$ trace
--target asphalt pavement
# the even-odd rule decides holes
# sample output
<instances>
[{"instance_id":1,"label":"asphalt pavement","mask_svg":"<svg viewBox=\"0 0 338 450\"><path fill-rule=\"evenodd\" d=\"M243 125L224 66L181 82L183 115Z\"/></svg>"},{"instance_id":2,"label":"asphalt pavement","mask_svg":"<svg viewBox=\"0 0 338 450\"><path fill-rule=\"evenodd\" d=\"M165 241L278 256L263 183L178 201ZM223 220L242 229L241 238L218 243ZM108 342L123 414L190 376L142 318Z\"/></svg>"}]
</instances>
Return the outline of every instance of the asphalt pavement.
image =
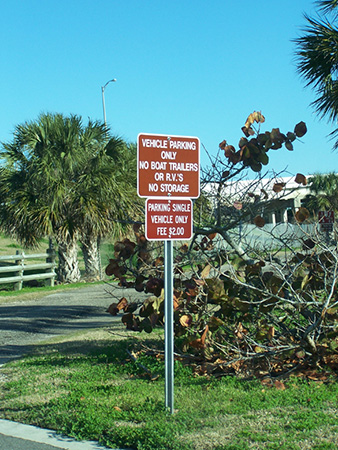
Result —
<instances>
[{"instance_id":1,"label":"asphalt pavement","mask_svg":"<svg viewBox=\"0 0 338 450\"><path fill-rule=\"evenodd\" d=\"M0 304L0 380L1 378L1 366L11 360L16 359L33 350L35 345L42 341L55 336L69 334L84 329L106 327L111 326L114 320L122 320L119 318L113 317L106 312L108 306L123 296L130 300L142 296L133 289L121 290L103 284L88 286L83 288L66 290L48 294L44 297L37 300L21 301L11 301L10 303ZM59 435L54 431L0 419L0 450L53 450L57 449L80 450L102 450L107 448L96 442L86 441L77 441L68 437Z\"/></svg>"}]
</instances>

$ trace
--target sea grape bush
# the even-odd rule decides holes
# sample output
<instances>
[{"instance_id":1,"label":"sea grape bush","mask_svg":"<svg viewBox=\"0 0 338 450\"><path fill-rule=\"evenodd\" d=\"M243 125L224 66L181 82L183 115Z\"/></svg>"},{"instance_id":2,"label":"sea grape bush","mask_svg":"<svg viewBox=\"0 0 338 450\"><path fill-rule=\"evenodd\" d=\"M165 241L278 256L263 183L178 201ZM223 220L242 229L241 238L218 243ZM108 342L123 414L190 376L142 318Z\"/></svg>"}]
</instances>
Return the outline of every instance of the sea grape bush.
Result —
<instances>
[{"instance_id":1,"label":"sea grape bush","mask_svg":"<svg viewBox=\"0 0 338 450\"><path fill-rule=\"evenodd\" d=\"M202 172L203 197L195 202L195 218L194 237L190 242L175 246L174 301L175 345L186 361L193 362L200 373L218 374L233 373L259 376L296 370L301 367L322 364L338 367L338 357L334 358L338 342L337 248L332 236L324 235L315 226L309 234L304 233L301 238L280 236L277 247L258 248L253 245L245 245L230 232L242 221L250 221L264 231L265 221L261 210L283 194L285 186L276 176L271 189L253 189L262 185L262 167L270 161L267 154L270 150L293 149L294 141L306 134L306 125L302 122L296 125L293 132L282 134L278 128L262 133L260 128L265 119L260 112L251 113L242 129L244 136L239 140L239 150L222 140L217 158L211 158L212 167ZM147 242L142 224L134 224L134 237L115 242L115 253L106 269L106 273L125 287L133 287L139 292L150 293L144 302L129 303L125 297L108 307L111 314L122 314L122 320L128 330L149 332L164 323L164 270L161 243ZM310 220L310 215L306 208L300 208L294 214L294 228ZM258 174L254 181L236 191L250 169ZM299 185L307 185L306 177L300 173L294 178ZM210 183L214 189L205 189ZM235 190L224 191L229 186Z\"/></svg>"}]
</instances>

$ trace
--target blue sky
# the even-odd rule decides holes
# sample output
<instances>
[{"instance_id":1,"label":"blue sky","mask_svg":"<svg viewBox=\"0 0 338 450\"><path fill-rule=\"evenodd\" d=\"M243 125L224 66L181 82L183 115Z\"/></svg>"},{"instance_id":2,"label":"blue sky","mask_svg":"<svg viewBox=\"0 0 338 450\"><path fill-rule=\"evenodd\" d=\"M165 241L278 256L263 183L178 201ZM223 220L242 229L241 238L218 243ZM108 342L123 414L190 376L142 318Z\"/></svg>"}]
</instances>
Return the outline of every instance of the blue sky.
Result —
<instances>
[{"instance_id":1,"label":"blue sky","mask_svg":"<svg viewBox=\"0 0 338 450\"><path fill-rule=\"evenodd\" d=\"M309 130L291 153L285 149L271 152L269 168L278 172L286 168L291 173L311 173L337 170L338 154L332 152L332 142L326 137L333 129L332 125L318 119L309 105L315 98L314 93L305 87L295 70L293 39L297 37L305 25L303 13L313 14L314 6L312 0L259 0L253 1L215 0L13 0L1 3L0 30L1 43L0 52L1 67L0 74L0 141L9 141L16 124L36 119L41 112L56 112L81 115L85 119L102 119L101 86L114 77L117 81L106 86L105 95L107 120L113 132L134 143L139 133L171 134L198 137L211 154L216 154L219 142L224 139L236 146L242 134L241 129L248 115L255 110L260 110L266 117L263 131L279 126L282 132L292 131L295 124L302 120L306 122ZM207 163L207 158L202 149L201 156L202 165Z\"/></svg>"}]
</instances>

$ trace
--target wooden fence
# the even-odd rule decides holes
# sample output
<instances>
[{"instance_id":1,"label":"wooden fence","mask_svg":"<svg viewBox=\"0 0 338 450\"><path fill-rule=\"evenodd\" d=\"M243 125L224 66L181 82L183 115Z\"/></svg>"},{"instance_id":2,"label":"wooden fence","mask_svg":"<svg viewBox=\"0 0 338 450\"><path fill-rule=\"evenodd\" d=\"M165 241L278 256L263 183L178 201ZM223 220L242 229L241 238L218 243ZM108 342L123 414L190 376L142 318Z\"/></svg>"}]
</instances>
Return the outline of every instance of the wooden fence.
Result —
<instances>
[{"instance_id":1,"label":"wooden fence","mask_svg":"<svg viewBox=\"0 0 338 450\"><path fill-rule=\"evenodd\" d=\"M45 280L45 286L54 286L56 274L54 270L56 265L55 260L55 252L51 244L46 251L46 253L32 254L27 255L22 251L17 250L15 255L10 255L0 256L0 284L14 283L14 290L21 290L24 281L39 280ZM26 260L39 259L44 257L46 261L45 263L37 263L27 264ZM6 274L8 273L12 274L9 276L2 276L2 274ZM8 261L9 261L5 266L4 263ZM10 263L10 261L14 261L14 263Z\"/></svg>"}]
</instances>

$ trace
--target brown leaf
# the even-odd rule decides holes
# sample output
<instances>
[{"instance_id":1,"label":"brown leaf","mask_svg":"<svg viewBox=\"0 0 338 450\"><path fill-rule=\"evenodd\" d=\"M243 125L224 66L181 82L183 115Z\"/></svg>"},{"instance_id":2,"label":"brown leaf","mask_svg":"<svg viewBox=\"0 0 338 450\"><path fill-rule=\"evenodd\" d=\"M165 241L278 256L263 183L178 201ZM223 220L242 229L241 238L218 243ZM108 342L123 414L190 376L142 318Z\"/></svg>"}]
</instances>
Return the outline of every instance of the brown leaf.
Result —
<instances>
[{"instance_id":1,"label":"brown leaf","mask_svg":"<svg viewBox=\"0 0 338 450\"><path fill-rule=\"evenodd\" d=\"M265 222L264 218L260 216L256 216L254 219L254 223L257 227L261 228L264 227L265 223Z\"/></svg>"},{"instance_id":2,"label":"brown leaf","mask_svg":"<svg viewBox=\"0 0 338 450\"><path fill-rule=\"evenodd\" d=\"M283 139L284 137L282 133L281 133L279 128L273 128L271 131L270 137L272 141L276 144L280 144L285 139Z\"/></svg>"},{"instance_id":3,"label":"brown leaf","mask_svg":"<svg viewBox=\"0 0 338 450\"><path fill-rule=\"evenodd\" d=\"M110 313L111 315L116 316L118 314L119 310L116 303L112 303L107 309L106 312Z\"/></svg>"},{"instance_id":4,"label":"brown leaf","mask_svg":"<svg viewBox=\"0 0 338 450\"><path fill-rule=\"evenodd\" d=\"M293 151L294 148L292 143L290 141L286 141L285 143L285 147L288 149L286 150Z\"/></svg>"},{"instance_id":5,"label":"brown leaf","mask_svg":"<svg viewBox=\"0 0 338 450\"><path fill-rule=\"evenodd\" d=\"M106 275L111 276L118 271L119 271L119 265L117 260L111 259L110 258L109 263L105 270Z\"/></svg>"},{"instance_id":6,"label":"brown leaf","mask_svg":"<svg viewBox=\"0 0 338 450\"><path fill-rule=\"evenodd\" d=\"M110 305L108 307L106 311L113 316L115 316L122 310L127 311L128 307L128 300L124 297L122 297L120 301L117 303L113 303Z\"/></svg>"},{"instance_id":7,"label":"brown leaf","mask_svg":"<svg viewBox=\"0 0 338 450\"><path fill-rule=\"evenodd\" d=\"M133 226L133 230L135 233L139 233L138 232L141 227L141 224L137 223L134 223Z\"/></svg>"},{"instance_id":8,"label":"brown leaf","mask_svg":"<svg viewBox=\"0 0 338 450\"><path fill-rule=\"evenodd\" d=\"M263 114L261 112L257 111L256 110L253 114L254 116L254 120L258 123L263 123L265 122L265 118Z\"/></svg>"},{"instance_id":9,"label":"brown leaf","mask_svg":"<svg viewBox=\"0 0 338 450\"><path fill-rule=\"evenodd\" d=\"M219 148L223 150L224 150L227 144L227 142L228 141L224 140L219 144Z\"/></svg>"},{"instance_id":10,"label":"brown leaf","mask_svg":"<svg viewBox=\"0 0 338 450\"><path fill-rule=\"evenodd\" d=\"M307 130L306 124L302 121L295 126L294 132L298 138L300 138L304 136L306 134Z\"/></svg>"},{"instance_id":11,"label":"brown leaf","mask_svg":"<svg viewBox=\"0 0 338 450\"><path fill-rule=\"evenodd\" d=\"M189 248L188 244L183 244L179 249L179 251L183 253L187 253ZM162 259L162 265L163 263L163 257Z\"/></svg>"},{"instance_id":12,"label":"brown leaf","mask_svg":"<svg viewBox=\"0 0 338 450\"><path fill-rule=\"evenodd\" d=\"M302 223L307 219L308 219L310 215L309 211L305 208L304 207L300 207L298 211L296 212L295 217L297 221L297 222Z\"/></svg>"},{"instance_id":13,"label":"brown leaf","mask_svg":"<svg viewBox=\"0 0 338 450\"><path fill-rule=\"evenodd\" d=\"M126 298L124 297L122 298L121 298L117 305L117 309L120 311L122 310L126 310L128 306L128 302Z\"/></svg>"},{"instance_id":14,"label":"brown leaf","mask_svg":"<svg viewBox=\"0 0 338 450\"><path fill-rule=\"evenodd\" d=\"M129 258L133 253L136 246L136 243L132 242L127 238L121 242L117 243L119 244L119 248L121 248L120 252L119 252L119 256L125 260ZM119 251L117 250L116 249L117 247L115 246L115 251ZM122 249L121 247L122 245Z\"/></svg>"},{"instance_id":15,"label":"brown leaf","mask_svg":"<svg viewBox=\"0 0 338 450\"><path fill-rule=\"evenodd\" d=\"M285 384L282 382L278 380L275 380L274 383L275 388L278 390L285 390L286 388Z\"/></svg>"},{"instance_id":16,"label":"brown leaf","mask_svg":"<svg viewBox=\"0 0 338 450\"><path fill-rule=\"evenodd\" d=\"M228 145L224 147L224 151L225 157L230 158L232 158L235 153L235 147L231 145Z\"/></svg>"},{"instance_id":17,"label":"brown leaf","mask_svg":"<svg viewBox=\"0 0 338 450\"><path fill-rule=\"evenodd\" d=\"M179 320L181 325L186 328L191 326L192 322L192 316L189 314L184 314L186 315L182 315Z\"/></svg>"},{"instance_id":18,"label":"brown leaf","mask_svg":"<svg viewBox=\"0 0 338 450\"><path fill-rule=\"evenodd\" d=\"M215 331L216 330L225 323L219 318L214 316L211 316L208 322L208 326L210 327L211 331Z\"/></svg>"},{"instance_id":19,"label":"brown leaf","mask_svg":"<svg viewBox=\"0 0 338 450\"><path fill-rule=\"evenodd\" d=\"M311 238L309 238L303 241L303 248L304 250L308 250L314 248L316 244Z\"/></svg>"},{"instance_id":20,"label":"brown leaf","mask_svg":"<svg viewBox=\"0 0 338 450\"><path fill-rule=\"evenodd\" d=\"M271 379L269 378L265 378L261 380L261 384L264 386L271 388L273 385L273 383Z\"/></svg>"},{"instance_id":21,"label":"brown leaf","mask_svg":"<svg viewBox=\"0 0 338 450\"><path fill-rule=\"evenodd\" d=\"M240 148L241 148L245 147L248 143L249 142L248 139L242 137L239 142L239 144L238 144Z\"/></svg>"},{"instance_id":22,"label":"brown leaf","mask_svg":"<svg viewBox=\"0 0 338 450\"><path fill-rule=\"evenodd\" d=\"M174 294L173 301L173 308L175 312L179 307L179 302L176 296Z\"/></svg>"},{"instance_id":23,"label":"brown leaf","mask_svg":"<svg viewBox=\"0 0 338 450\"><path fill-rule=\"evenodd\" d=\"M144 234L139 235L137 237L137 241L138 245L142 246L146 244L147 242L147 240Z\"/></svg>"},{"instance_id":24,"label":"brown leaf","mask_svg":"<svg viewBox=\"0 0 338 450\"><path fill-rule=\"evenodd\" d=\"M301 173L297 173L295 178L295 182L299 184L301 184L305 186L307 185L307 181L306 177L302 174Z\"/></svg>"},{"instance_id":25,"label":"brown leaf","mask_svg":"<svg viewBox=\"0 0 338 450\"><path fill-rule=\"evenodd\" d=\"M211 233L213 234L209 234L208 237L211 241L212 240L217 236L217 233Z\"/></svg>"},{"instance_id":26,"label":"brown leaf","mask_svg":"<svg viewBox=\"0 0 338 450\"><path fill-rule=\"evenodd\" d=\"M254 135L255 133L251 126L248 127L244 126L241 128L245 136L248 137Z\"/></svg>"},{"instance_id":27,"label":"brown leaf","mask_svg":"<svg viewBox=\"0 0 338 450\"><path fill-rule=\"evenodd\" d=\"M144 262L150 261L151 260L151 256L149 252L145 250L140 250L138 254L139 259L143 261Z\"/></svg>"},{"instance_id":28,"label":"brown leaf","mask_svg":"<svg viewBox=\"0 0 338 450\"><path fill-rule=\"evenodd\" d=\"M205 342L206 336L209 329L209 326L207 325L201 337L201 338L194 340L190 342L189 343L190 346L196 349L202 349L206 347Z\"/></svg>"},{"instance_id":29,"label":"brown leaf","mask_svg":"<svg viewBox=\"0 0 338 450\"><path fill-rule=\"evenodd\" d=\"M272 326L271 326L268 331L267 336L270 341L274 338L275 334L275 328Z\"/></svg>"},{"instance_id":30,"label":"brown leaf","mask_svg":"<svg viewBox=\"0 0 338 450\"><path fill-rule=\"evenodd\" d=\"M164 262L164 258L162 257L157 257L154 262L154 266L156 267L163 266Z\"/></svg>"},{"instance_id":31,"label":"brown leaf","mask_svg":"<svg viewBox=\"0 0 338 450\"><path fill-rule=\"evenodd\" d=\"M206 336L209 330L209 326L207 324L206 327L203 334L202 333L201 339L201 341L204 345L206 337Z\"/></svg>"},{"instance_id":32,"label":"brown leaf","mask_svg":"<svg viewBox=\"0 0 338 450\"><path fill-rule=\"evenodd\" d=\"M135 316L131 313L126 313L122 318L122 322L126 327L127 329L132 330L136 330L137 328L137 322Z\"/></svg>"},{"instance_id":33,"label":"brown leaf","mask_svg":"<svg viewBox=\"0 0 338 450\"><path fill-rule=\"evenodd\" d=\"M209 264L205 266L200 275L202 279L204 279L208 277L211 269L211 264L210 266Z\"/></svg>"},{"instance_id":34,"label":"brown leaf","mask_svg":"<svg viewBox=\"0 0 338 450\"><path fill-rule=\"evenodd\" d=\"M243 206L244 205L240 202L236 201L233 203L234 208L238 210L241 210Z\"/></svg>"},{"instance_id":35,"label":"brown leaf","mask_svg":"<svg viewBox=\"0 0 338 450\"><path fill-rule=\"evenodd\" d=\"M265 122L265 118L260 112L256 111L255 111L249 115L246 121L245 126L245 127L249 127L255 122L259 123L263 123Z\"/></svg>"},{"instance_id":36,"label":"brown leaf","mask_svg":"<svg viewBox=\"0 0 338 450\"><path fill-rule=\"evenodd\" d=\"M286 183L280 182L279 183L275 183L273 187L273 191L277 193L279 193L283 190L286 185Z\"/></svg>"},{"instance_id":37,"label":"brown leaf","mask_svg":"<svg viewBox=\"0 0 338 450\"><path fill-rule=\"evenodd\" d=\"M189 345L193 348L197 349L201 349L205 348L205 346L202 342L201 339L198 339L194 340L190 342L189 341Z\"/></svg>"},{"instance_id":38,"label":"brown leaf","mask_svg":"<svg viewBox=\"0 0 338 450\"><path fill-rule=\"evenodd\" d=\"M243 340L243 338L246 333L244 332L248 331L244 329L242 324L240 321L235 331L236 336L241 340L242 338Z\"/></svg>"}]
</instances>

